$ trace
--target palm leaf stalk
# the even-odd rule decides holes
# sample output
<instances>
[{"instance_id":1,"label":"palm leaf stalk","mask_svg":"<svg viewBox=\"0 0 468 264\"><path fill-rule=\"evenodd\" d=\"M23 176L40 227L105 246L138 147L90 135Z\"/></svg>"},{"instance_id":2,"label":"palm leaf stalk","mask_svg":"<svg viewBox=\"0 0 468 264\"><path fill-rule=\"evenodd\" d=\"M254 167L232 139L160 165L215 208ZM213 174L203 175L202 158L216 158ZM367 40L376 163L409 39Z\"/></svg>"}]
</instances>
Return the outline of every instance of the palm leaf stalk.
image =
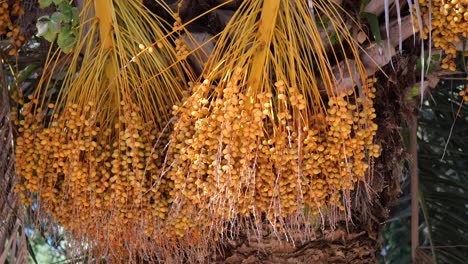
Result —
<instances>
[{"instance_id":1,"label":"palm leaf stalk","mask_svg":"<svg viewBox=\"0 0 468 264\"><path fill-rule=\"evenodd\" d=\"M78 251L90 250L91 256L108 256L114 259L135 259L136 253L158 243L159 225L163 224L170 200L171 181L161 176L164 158L161 154L165 140L164 130L170 119L170 107L181 99L184 88L184 70L171 43L174 37L168 34L166 22L160 20L146 9L140 1L107 0L103 1L84 1L80 16L79 34L74 53L64 56L59 50L50 52L45 71L35 92L21 112L20 131L16 151L19 182L17 189L26 205L30 206L39 203L44 213L49 214L69 231L72 241L78 242L74 249Z\"/></svg>"},{"instance_id":2,"label":"palm leaf stalk","mask_svg":"<svg viewBox=\"0 0 468 264\"><path fill-rule=\"evenodd\" d=\"M192 95L180 105L173 108L178 119L171 137L169 159L174 163L167 175L174 182L172 207L168 217L174 222L175 234L179 237L197 237L202 234L215 240L222 238L227 229L233 235L243 223L259 226L265 221L269 222L276 233L295 240L290 231L303 228L305 224L327 219L332 226L337 220L351 219L350 194L357 181L365 182L371 174L370 161L381 152L373 140L377 126L372 120L375 116L372 101L374 89L359 58L359 49L347 29L343 19L344 11L327 1L312 1L313 13L305 3L285 0L253 1L243 2L223 32L203 74L207 78L202 82L192 84ZM323 16L328 16L334 32L338 32L336 44L329 35L322 39L318 23L324 24ZM331 66L339 60L339 56L343 57L341 70L336 74ZM314 232L312 226L306 225L303 239ZM359 84L361 93L352 88ZM326 91L326 96L322 97L321 91Z\"/></svg>"}]
</instances>

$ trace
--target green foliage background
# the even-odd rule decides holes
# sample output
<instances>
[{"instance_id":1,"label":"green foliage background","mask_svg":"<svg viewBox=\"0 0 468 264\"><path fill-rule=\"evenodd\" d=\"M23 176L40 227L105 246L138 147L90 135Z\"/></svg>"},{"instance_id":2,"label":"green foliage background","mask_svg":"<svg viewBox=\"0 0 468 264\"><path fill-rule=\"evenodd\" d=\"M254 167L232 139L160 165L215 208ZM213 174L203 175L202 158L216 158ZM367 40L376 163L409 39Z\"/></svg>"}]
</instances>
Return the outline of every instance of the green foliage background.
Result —
<instances>
[{"instance_id":1,"label":"green foliage background","mask_svg":"<svg viewBox=\"0 0 468 264\"><path fill-rule=\"evenodd\" d=\"M459 93L467 85L467 81L459 80L446 80L441 82L424 103L420 110L419 118L418 143L418 156L420 183L420 234L421 250L430 256L435 249L437 263L465 263L468 256L468 154L467 150L468 134L468 107L466 103L460 105L462 99ZM410 200L409 176L404 174L402 178L402 195L397 206L393 210L393 215L387 222L383 236L385 240L382 252L382 263L411 263L410 220L411 215ZM444 148L448 141L447 149L444 156ZM453 131L449 131L453 124ZM460 114L456 115L460 108Z\"/></svg>"}]
</instances>

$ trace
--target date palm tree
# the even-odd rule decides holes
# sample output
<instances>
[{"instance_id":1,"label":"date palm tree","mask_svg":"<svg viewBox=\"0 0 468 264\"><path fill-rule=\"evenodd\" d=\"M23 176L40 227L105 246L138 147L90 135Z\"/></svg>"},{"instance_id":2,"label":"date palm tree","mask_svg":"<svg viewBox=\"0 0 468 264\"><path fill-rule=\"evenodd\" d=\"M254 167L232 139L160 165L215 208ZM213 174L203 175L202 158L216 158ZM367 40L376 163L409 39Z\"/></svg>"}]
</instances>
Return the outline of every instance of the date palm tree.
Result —
<instances>
[{"instance_id":1,"label":"date palm tree","mask_svg":"<svg viewBox=\"0 0 468 264\"><path fill-rule=\"evenodd\" d=\"M76 44L65 48L59 34L58 44L62 49L51 48L38 84L18 115L19 135L16 141L16 163L9 151L4 162L17 165L16 189L24 206L32 209L39 219L50 217L64 227L75 254L85 255L92 261L144 261L245 263L264 262L341 262L374 263L380 246L381 223L388 217L388 208L397 198L404 157L399 127L413 118L417 100L408 99L410 87L417 86L419 95L425 94L427 66L453 69L453 48L450 43L441 42L431 25L431 7L420 1L364 1L359 5L346 1L216 1L212 3L201 1L162 2L106 0L102 1L77 1L80 22L75 29ZM405 40L418 30L420 38L433 37L449 55L439 62L430 61L435 50ZM415 52L421 52L420 72L413 68ZM11 132L1 144L13 144ZM416 238L412 249L415 261L418 242ZM456 26L449 28L457 35L462 34ZM5 117L11 114L5 103Z\"/></svg>"}]
</instances>

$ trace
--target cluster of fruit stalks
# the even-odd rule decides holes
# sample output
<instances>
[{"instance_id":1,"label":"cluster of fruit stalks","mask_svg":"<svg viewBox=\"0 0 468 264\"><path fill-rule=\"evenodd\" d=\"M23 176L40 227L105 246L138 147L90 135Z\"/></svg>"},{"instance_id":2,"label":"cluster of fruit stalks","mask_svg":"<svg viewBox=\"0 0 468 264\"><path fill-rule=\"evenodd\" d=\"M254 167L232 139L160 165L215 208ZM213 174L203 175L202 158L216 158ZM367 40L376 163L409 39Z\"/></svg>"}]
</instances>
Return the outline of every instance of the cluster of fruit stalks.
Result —
<instances>
[{"instance_id":1,"label":"cluster of fruit stalks","mask_svg":"<svg viewBox=\"0 0 468 264\"><path fill-rule=\"evenodd\" d=\"M21 6L21 0L15 0L13 1L0 1L0 36L5 36L9 39L9 43L12 44L12 48L9 50L8 55L13 56L19 56L18 50L21 46L25 40L25 36L21 35L20 26L16 23L19 16L24 15L24 10Z\"/></svg>"},{"instance_id":2,"label":"cluster of fruit stalks","mask_svg":"<svg viewBox=\"0 0 468 264\"><path fill-rule=\"evenodd\" d=\"M282 226L282 219L292 215L300 215L307 221L316 220L319 213L346 210L350 194L358 181L364 181L373 157L379 157L380 149L373 141L377 128L372 100L375 90L373 86L375 79L370 79L362 88L364 94L357 96L352 92L329 98L327 107L311 116L307 99L296 89L281 81L276 81L274 91L252 94L242 83L245 75L239 69L229 81L220 81L216 88L207 81L191 85L192 94L181 105L173 107L174 120L163 132L158 130L132 102L121 101L121 115L114 121L98 121L100 112L98 104L56 106L52 104L42 106L38 99L30 97L30 102L24 105L18 122L21 136L17 139L16 156L19 181L17 189L26 205L32 205L38 199L42 208L76 236L96 240L123 245L129 234L138 229L141 236L159 241L197 237L196 233L211 234L215 240L229 221L244 217L268 221L276 226Z\"/></svg>"},{"instance_id":3,"label":"cluster of fruit stalks","mask_svg":"<svg viewBox=\"0 0 468 264\"><path fill-rule=\"evenodd\" d=\"M426 0L419 0L421 10L421 14L423 18L423 33L424 39L428 39L431 33L434 46L442 48L446 54L446 56L443 60L441 66L444 69L456 70L456 66L453 60L456 56L456 49L453 43L461 41L461 38L468 38L468 0L434 0L430 1ZM429 19L431 23L431 27L429 24Z\"/></svg>"}]
</instances>

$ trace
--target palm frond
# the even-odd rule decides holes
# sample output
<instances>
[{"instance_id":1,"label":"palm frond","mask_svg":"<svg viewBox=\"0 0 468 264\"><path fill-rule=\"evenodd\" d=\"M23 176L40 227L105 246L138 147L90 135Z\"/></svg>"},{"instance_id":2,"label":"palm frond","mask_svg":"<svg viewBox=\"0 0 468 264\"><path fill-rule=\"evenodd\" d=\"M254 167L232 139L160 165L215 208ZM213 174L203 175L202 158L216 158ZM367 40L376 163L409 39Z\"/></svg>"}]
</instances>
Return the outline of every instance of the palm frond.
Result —
<instances>
[{"instance_id":1,"label":"palm frond","mask_svg":"<svg viewBox=\"0 0 468 264\"><path fill-rule=\"evenodd\" d=\"M468 197L468 178L466 162L460 162L466 159L465 149L467 140L466 128L468 112L466 105L460 105L461 99L457 93L467 84L458 82L454 84L453 90L449 89L450 81L442 84L445 89L440 89L433 93L434 102L428 102L428 107L422 109L420 140L420 152L424 154L419 157L421 163L420 167L421 187L425 197L425 204L427 208L434 245L439 263L463 263L467 258L466 249L468 243L466 231L468 227L467 223L468 215L467 203ZM457 122L448 145L446 156L441 160L448 135L448 128L457 120ZM462 111L456 116L459 106Z\"/></svg>"},{"instance_id":2,"label":"palm frond","mask_svg":"<svg viewBox=\"0 0 468 264\"><path fill-rule=\"evenodd\" d=\"M418 133L419 143L418 157L419 161L420 191L420 202L423 209L419 230L421 245L419 249L430 255L434 254L438 263L464 263L466 259L466 248L468 244L466 230L468 230L467 222L468 216L467 204L468 196L468 179L466 159L467 125L467 105L460 104L462 99L457 93L467 84L462 81L454 82L444 81L439 85L437 90L432 93L433 100L427 100L421 110L419 120L419 129ZM407 221L403 213L409 211L410 205L402 201L402 206L397 211L403 224ZM456 121L452 136L448 144L446 156L441 159L449 132L448 128ZM387 259L397 259L402 256L394 255ZM458 116L456 110L462 109ZM407 187L403 192L408 193ZM394 230L387 233L396 232Z\"/></svg>"}]
</instances>

